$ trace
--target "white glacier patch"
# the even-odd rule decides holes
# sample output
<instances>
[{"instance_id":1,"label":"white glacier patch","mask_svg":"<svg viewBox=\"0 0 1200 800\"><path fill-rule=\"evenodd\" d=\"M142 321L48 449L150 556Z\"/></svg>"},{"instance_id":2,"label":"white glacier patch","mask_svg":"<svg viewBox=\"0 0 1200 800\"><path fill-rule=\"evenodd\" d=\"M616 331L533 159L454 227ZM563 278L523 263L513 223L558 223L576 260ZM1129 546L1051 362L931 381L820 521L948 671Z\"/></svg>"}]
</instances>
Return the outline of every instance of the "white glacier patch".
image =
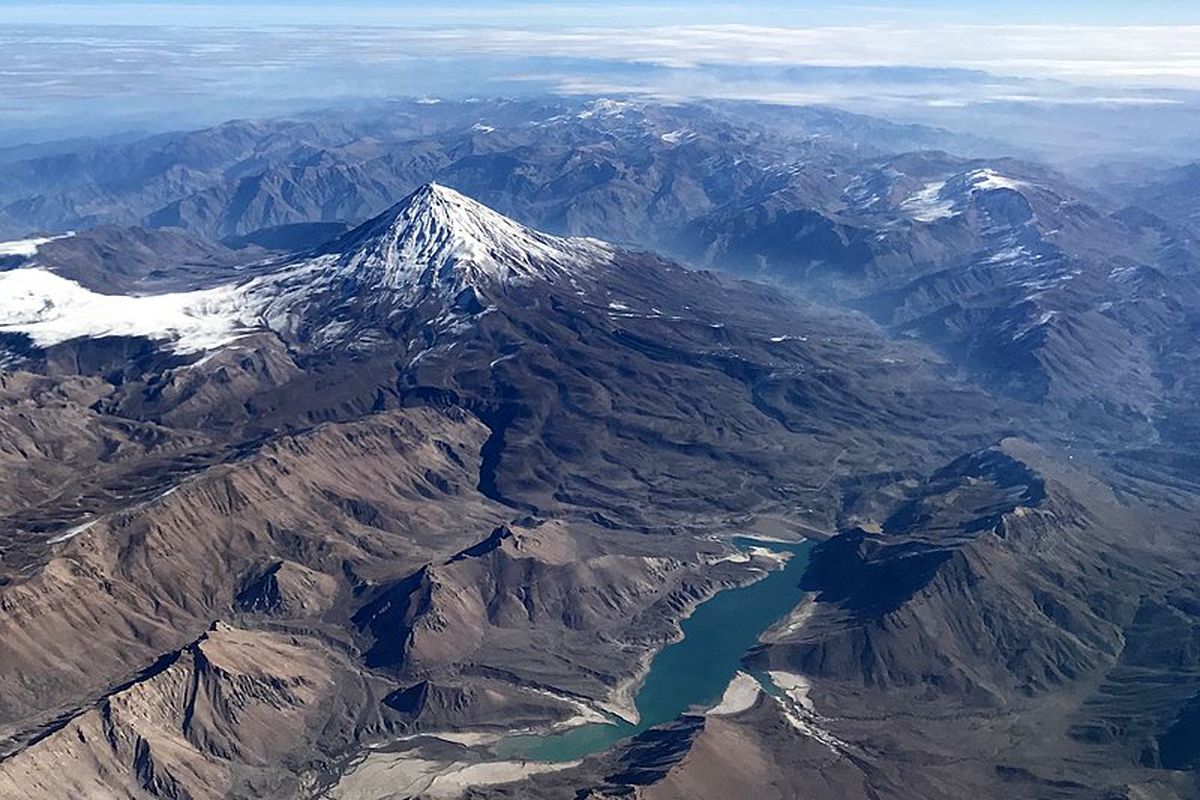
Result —
<instances>
[{"instance_id":1,"label":"white glacier patch","mask_svg":"<svg viewBox=\"0 0 1200 800\"><path fill-rule=\"evenodd\" d=\"M64 235L32 238L20 240L0 242L0 257L7 256L23 256L30 257L36 255L38 248L42 245L59 239L68 238L75 234L69 233Z\"/></svg>"},{"instance_id":2,"label":"white glacier patch","mask_svg":"<svg viewBox=\"0 0 1200 800\"><path fill-rule=\"evenodd\" d=\"M224 287L208 290L148 296L101 295L43 268L32 267L0 273L0 331L27 334L40 348L83 337L132 336L174 340L173 349L179 352L199 352L220 346L246 332L246 326L241 323L235 287Z\"/></svg>"},{"instance_id":3,"label":"white glacier patch","mask_svg":"<svg viewBox=\"0 0 1200 800\"><path fill-rule=\"evenodd\" d=\"M921 222L930 222L949 217L954 215L954 203L952 199L948 200L941 197L941 193L946 185L945 181L927 183L923 188L910 196L902 202L900 208L912 218Z\"/></svg>"},{"instance_id":4,"label":"white glacier patch","mask_svg":"<svg viewBox=\"0 0 1200 800\"><path fill-rule=\"evenodd\" d=\"M983 190L1006 189L1017 191L1030 187L1027 183L1002 175L994 170L985 168L968 172L967 179L972 190Z\"/></svg>"}]
</instances>

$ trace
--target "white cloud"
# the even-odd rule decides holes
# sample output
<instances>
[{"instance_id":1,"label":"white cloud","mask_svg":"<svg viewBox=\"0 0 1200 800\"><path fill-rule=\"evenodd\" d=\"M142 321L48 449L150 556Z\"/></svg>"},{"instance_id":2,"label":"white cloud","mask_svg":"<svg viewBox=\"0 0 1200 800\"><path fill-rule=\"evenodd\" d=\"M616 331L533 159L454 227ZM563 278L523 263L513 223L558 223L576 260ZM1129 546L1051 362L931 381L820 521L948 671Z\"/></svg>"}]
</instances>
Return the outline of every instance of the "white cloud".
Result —
<instances>
[{"instance_id":1,"label":"white cloud","mask_svg":"<svg viewBox=\"0 0 1200 800\"><path fill-rule=\"evenodd\" d=\"M407 25L286 25L248 22L222 26L95 25L83 14L77 24L18 25L6 9L6 25L0 27L0 108L8 110L0 130L0 142L140 127L159 128L216 122L224 118L280 114L344 99L432 95L462 96L482 85L499 94L542 91L636 93L660 97L757 99L789 103L837 103L884 112L907 106L944 109L994 102L1037 102L1081 105L1170 105L1186 94L1200 87L1200 26L965 25L925 20L811 27L737 24L631 25L622 11L613 15L620 25L561 25L565 6L533 26L484 17L490 24L457 23L415 28L436 13L406 15ZM792 68L920 67L944 71L925 74L786 74ZM121 4L96 4L90 14L108 13L112 22L125 22ZM948 74L950 68L979 72Z\"/></svg>"},{"instance_id":2,"label":"white cloud","mask_svg":"<svg viewBox=\"0 0 1200 800\"><path fill-rule=\"evenodd\" d=\"M937 27L882 25L801 28L736 25L685 25L636 29L594 27L553 30L501 28L437 30L415 46L430 50L452 46L489 54L514 56L534 52L546 56L603 59L618 57L632 63L649 63L678 67L701 65L774 65L959 67L1013 75L1064 79L1085 83L1115 83L1196 88L1200 85L1200 26L1174 26L952 25Z\"/></svg>"},{"instance_id":3,"label":"white cloud","mask_svg":"<svg viewBox=\"0 0 1200 800\"><path fill-rule=\"evenodd\" d=\"M551 57L625 62L683 68L699 65L786 65L959 67L1012 75L1061 79L1079 82L1200 88L1200 26L977 25L921 25L879 24L807 27L779 27L733 24L650 26L443 26L423 28L391 26L285 26L197 28L45 27L22 29L11 23L0 35L6 55L0 56L0 68L8 72L20 65L39 64L36 48L41 48L47 62L68 47L74 47L73 60L118 71L165 61L191 67L228 65L251 66L267 59L278 65L304 66L327 58L342 63L387 63L415 55L464 57L501 56L510 58Z\"/></svg>"}]
</instances>

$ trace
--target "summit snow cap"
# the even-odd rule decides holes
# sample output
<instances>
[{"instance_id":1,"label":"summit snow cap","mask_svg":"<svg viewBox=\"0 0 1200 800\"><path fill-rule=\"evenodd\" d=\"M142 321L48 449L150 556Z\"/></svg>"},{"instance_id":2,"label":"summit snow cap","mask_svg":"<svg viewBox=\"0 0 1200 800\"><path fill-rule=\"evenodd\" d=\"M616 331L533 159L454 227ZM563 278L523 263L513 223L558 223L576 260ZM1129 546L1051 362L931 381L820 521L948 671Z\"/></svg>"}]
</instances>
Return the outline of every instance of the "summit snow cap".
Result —
<instances>
[{"instance_id":1,"label":"summit snow cap","mask_svg":"<svg viewBox=\"0 0 1200 800\"><path fill-rule=\"evenodd\" d=\"M479 282L501 282L542 278L553 280L610 258L611 248L598 240L557 237L534 231L456 191L435 183L425 184L389 210L347 234L330 247L340 252L339 273L351 272L361 282L394 289L450 284L458 287Z\"/></svg>"}]
</instances>

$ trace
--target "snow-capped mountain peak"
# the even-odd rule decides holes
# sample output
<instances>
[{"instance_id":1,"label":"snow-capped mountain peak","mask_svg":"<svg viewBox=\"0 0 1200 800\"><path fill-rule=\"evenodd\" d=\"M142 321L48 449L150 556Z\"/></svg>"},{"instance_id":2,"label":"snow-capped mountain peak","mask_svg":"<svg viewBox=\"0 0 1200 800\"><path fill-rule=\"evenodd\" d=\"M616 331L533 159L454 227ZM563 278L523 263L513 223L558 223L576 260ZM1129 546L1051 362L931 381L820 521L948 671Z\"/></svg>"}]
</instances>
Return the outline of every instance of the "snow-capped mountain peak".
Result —
<instances>
[{"instance_id":1,"label":"snow-capped mountain peak","mask_svg":"<svg viewBox=\"0 0 1200 800\"><path fill-rule=\"evenodd\" d=\"M0 333L23 333L43 347L82 337L135 336L167 341L176 352L196 352L216 348L252 331L267 329L288 336L300 335L318 346L338 341L349 332L388 318L395 312L432 301L448 309L461 301L466 288L474 298L511 285L541 281L575 281L612 263L615 250L599 240L557 237L534 231L447 187L428 183L380 215L333 242L322 251L245 281L190 292L132 296L100 294L40 267L0 272Z\"/></svg>"},{"instance_id":2,"label":"snow-capped mountain peak","mask_svg":"<svg viewBox=\"0 0 1200 800\"><path fill-rule=\"evenodd\" d=\"M603 243L589 239L555 237L529 229L450 188L432 182L421 187L388 211L354 230L332 246L339 254L337 272L358 281L394 290L443 287L456 288L481 282L501 282L534 278L551 279L586 268L598 261L609 261L612 249Z\"/></svg>"}]
</instances>

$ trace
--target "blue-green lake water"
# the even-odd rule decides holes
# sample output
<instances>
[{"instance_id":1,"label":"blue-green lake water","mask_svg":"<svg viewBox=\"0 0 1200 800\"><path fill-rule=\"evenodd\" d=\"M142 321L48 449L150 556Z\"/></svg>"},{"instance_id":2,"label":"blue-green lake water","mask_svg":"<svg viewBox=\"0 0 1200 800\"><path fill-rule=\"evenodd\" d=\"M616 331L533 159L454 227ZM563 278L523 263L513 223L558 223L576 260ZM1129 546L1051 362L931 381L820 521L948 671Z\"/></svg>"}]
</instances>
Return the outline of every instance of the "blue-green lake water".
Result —
<instances>
[{"instance_id":1,"label":"blue-green lake water","mask_svg":"<svg viewBox=\"0 0 1200 800\"><path fill-rule=\"evenodd\" d=\"M733 541L741 549L758 546L792 554L784 567L749 585L723 591L697 607L693 614L681 623L683 638L658 652L634 701L641 718L636 725L614 717L614 724L588 724L553 734L512 736L495 745L494 752L498 757L557 762L575 760L605 750L621 740L670 721L694 707L715 705L738 669L743 655L755 645L761 633L794 608L803 596L799 584L807 563L811 543L788 544L740 537Z\"/></svg>"}]
</instances>

